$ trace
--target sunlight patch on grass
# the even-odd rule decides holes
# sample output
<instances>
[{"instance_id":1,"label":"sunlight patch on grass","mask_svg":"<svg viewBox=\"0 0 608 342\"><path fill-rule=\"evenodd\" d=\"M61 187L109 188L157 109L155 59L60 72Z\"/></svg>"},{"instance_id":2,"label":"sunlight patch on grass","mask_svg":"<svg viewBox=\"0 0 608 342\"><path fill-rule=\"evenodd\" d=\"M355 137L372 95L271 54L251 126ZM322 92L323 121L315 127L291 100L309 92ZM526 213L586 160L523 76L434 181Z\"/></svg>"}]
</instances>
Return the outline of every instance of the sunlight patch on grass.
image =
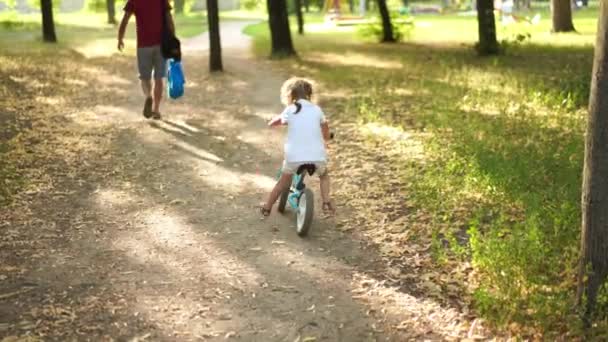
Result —
<instances>
[{"instance_id":1,"label":"sunlight patch on grass","mask_svg":"<svg viewBox=\"0 0 608 342\"><path fill-rule=\"evenodd\" d=\"M108 70L101 67L86 66L82 66L79 70L81 73L86 74L90 77L90 80L94 80L96 85L111 86L120 86L133 85L133 82L125 78L112 73Z\"/></svg>"},{"instance_id":2,"label":"sunlight patch on grass","mask_svg":"<svg viewBox=\"0 0 608 342\"><path fill-rule=\"evenodd\" d=\"M47 105L55 106L59 105L63 105L66 102L64 98L60 97L59 97L38 96L34 99L38 102Z\"/></svg>"},{"instance_id":3,"label":"sunlight patch on grass","mask_svg":"<svg viewBox=\"0 0 608 342\"><path fill-rule=\"evenodd\" d=\"M43 82L42 82L38 79L25 76L21 77L17 76L10 75L12 76L9 76L10 80L11 80L17 83L23 84L25 87L30 88L39 89L44 88L49 86L49 83Z\"/></svg>"},{"instance_id":4,"label":"sunlight patch on grass","mask_svg":"<svg viewBox=\"0 0 608 342\"><path fill-rule=\"evenodd\" d=\"M134 199L132 198L130 194L125 191L117 189L108 188L106 189L98 189L94 194L95 202L102 206L107 207L123 206L132 203Z\"/></svg>"},{"instance_id":5,"label":"sunlight patch on grass","mask_svg":"<svg viewBox=\"0 0 608 342\"><path fill-rule=\"evenodd\" d=\"M348 52L343 53L319 52L313 52L304 56L303 59L307 61L327 64L349 66L355 66L370 67L384 69L398 69L403 68L403 64L400 62L392 60L388 60L364 54Z\"/></svg>"},{"instance_id":6,"label":"sunlight patch on grass","mask_svg":"<svg viewBox=\"0 0 608 342\"><path fill-rule=\"evenodd\" d=\"M319 23L309 23L305 25L305 33L313 33L326 34L339 32L342 33L356 33L356 26L338 26L333 23L329 22L321 22Z\"/></svg>"},{"instance_id":7,"label":"sunlight patch on grass","mask_svg":"<svg viewBox=\"0 0 608 342\"><path fill-rule=\"evenodd\" d=\"M116 48L116 38L106 38L104 39L97 39L86 42L80 45L80 44L74 47L75 50L87 58L104 57L108 57L113 55L119 51ZM133 40L126 40L126 44L133 44Z\"/></svg>"},{"instance_id":8,"label":"sunlight patch on grass","mask_svg":"<svg viewBox=\"0 0 608 342\"><path fill-rule=\"evenodd\" d=\"M417 93L417 92L411 89L403 88L392 88L387 91L391 92L393 94L401 96L411 96Z\"/></svg>"},{"instance_id":9,"label":"sunlight patch on grass","mask_svg":"<svg viewBox=\"0 0 608 342\"><path fill-rule=\"evenodd\" d=\"M67 78L64 80L68 85L81 86L86 86L87 84L87 82L81 79Z\"/></svg>"},{"instance_id":10,"label":"sunlight patch on grass","mask_svg":"<svg viewBox=\"0 0 608 342\"><path fill-rule=\"evenodd\" d=\"M375 122L371 122L366 124L362 127L363 131L377 136L395 141L404 142L413 138L413 134L409 132L404 131L398 127L391 126L387 125L383 125Z\"/></svg>"}]
</instances>

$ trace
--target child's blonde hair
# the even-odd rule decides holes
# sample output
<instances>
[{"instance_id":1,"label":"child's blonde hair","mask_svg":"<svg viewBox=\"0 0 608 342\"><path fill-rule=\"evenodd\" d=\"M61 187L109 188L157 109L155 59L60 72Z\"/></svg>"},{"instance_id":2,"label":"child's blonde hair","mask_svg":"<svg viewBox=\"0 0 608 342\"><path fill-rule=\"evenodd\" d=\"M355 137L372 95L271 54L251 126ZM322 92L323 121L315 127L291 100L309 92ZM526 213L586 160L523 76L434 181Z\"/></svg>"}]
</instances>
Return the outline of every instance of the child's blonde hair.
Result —
<instances>
[{"instance_id":1,"label":"child's blonde hair","mask_svg":"<svg viewBox=\"0 0 608 342\"><path fill-rule=\"evenodd\" d=\"M311 100L313 93L313 87L312 82L306 79L297 77L291 77L282 84L281 91L281 100L285 105L289 105L293 102L295 102L300 99Z\"/></svg>"}]
</instances>

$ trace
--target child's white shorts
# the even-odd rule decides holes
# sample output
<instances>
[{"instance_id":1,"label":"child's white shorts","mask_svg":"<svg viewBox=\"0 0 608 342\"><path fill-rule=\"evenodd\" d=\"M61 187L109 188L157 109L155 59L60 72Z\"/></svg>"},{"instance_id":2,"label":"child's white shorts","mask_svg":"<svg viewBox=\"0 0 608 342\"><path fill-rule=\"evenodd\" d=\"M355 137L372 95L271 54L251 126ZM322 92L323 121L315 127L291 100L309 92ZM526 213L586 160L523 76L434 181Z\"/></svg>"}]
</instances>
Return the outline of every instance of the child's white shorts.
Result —
<instances>
[{"instance_id":1,"label":"child's white shorts","mask_svg":"<svg viewBox=\"0 0 608 342\"><path fill-rule=\"evenodd\" d=\"M316 166L316 170L315 174L319 176L324 176L327 172L327 162L323 161L311 162L301 162L289 163L285 160L283 163L282 170L283 173L292 174L296 173L298 169L301 165L309 164L313 164Z\"/></svg>"}]
</instances>

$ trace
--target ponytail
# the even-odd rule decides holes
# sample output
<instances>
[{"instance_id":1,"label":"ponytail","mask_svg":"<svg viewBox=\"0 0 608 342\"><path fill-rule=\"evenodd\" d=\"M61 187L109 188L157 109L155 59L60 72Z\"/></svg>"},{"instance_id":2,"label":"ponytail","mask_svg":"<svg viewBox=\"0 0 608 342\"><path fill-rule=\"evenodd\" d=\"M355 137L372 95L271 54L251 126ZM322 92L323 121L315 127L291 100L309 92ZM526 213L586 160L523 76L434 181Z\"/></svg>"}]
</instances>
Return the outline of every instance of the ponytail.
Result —
<instances>
[{"instance_id":1,"label":"ponytail","mask_svg":"<svg viewBox=\"0 0 608 342\"><path fill-rule=\"evenodd\" d=\"M302 109L302 105L297 101L295 101L294 104L295 105L297 109L294 114L298 114L301 110Z\"/></svg>"}]
</instances>

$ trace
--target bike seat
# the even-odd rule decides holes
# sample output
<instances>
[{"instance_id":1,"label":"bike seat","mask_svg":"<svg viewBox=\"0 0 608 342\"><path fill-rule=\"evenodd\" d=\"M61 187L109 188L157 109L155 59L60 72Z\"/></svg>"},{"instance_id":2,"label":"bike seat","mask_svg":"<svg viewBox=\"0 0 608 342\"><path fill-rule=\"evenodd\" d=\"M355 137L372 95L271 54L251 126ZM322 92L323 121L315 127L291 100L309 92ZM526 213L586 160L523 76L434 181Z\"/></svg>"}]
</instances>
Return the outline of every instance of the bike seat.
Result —
<instances>
[{"instance_id":1,"label":"bike seat","mask_svg":"<svg viewBox=\"0 0 608 342\"><path fill-rule=\"evenodd\" d=\"M316 165L312 164L304 164L300 166L297 171L297 174L300 175L306 171L309 175L313 175L316 171Z\"/></svg>"}]
</instances>

